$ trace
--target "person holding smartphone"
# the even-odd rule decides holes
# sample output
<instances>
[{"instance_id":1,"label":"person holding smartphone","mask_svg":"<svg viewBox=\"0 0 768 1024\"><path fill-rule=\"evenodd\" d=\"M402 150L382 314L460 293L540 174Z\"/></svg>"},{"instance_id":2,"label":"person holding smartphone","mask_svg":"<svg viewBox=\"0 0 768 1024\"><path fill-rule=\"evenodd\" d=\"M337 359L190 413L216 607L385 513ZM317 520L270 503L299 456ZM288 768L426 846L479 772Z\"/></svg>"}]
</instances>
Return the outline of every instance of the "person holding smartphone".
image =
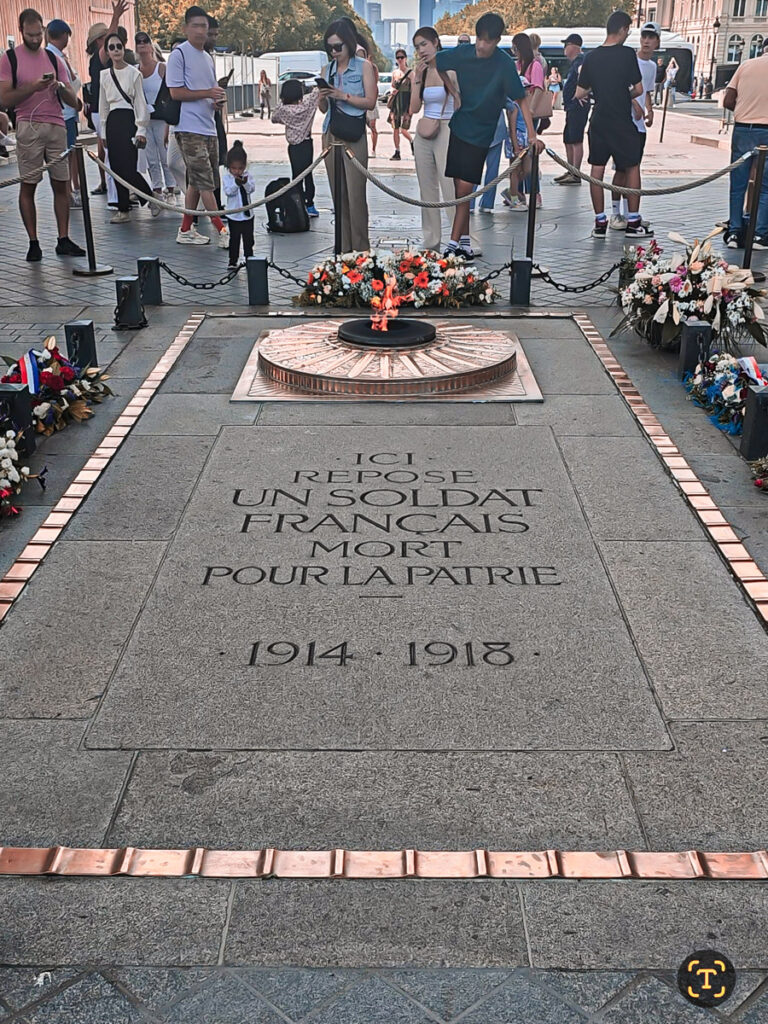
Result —
<instances>
[{"instance_id":1,"label":"person holding smartphone","mask_svg":"<svg viewBox=\"0 0 768 1024\"><path fill-rule=\"evenodd\" d=\"M62 103L76 106L77 98L70 84L67 70L61 59L43 47L43 24L41 14L29 8L20 14L19 25L22 41L14 50L4 53L0 59L0 105L15 108L17 121L16 142L20 178L19 210L30 241L26 261L37 262L43 257L37 234L36 189L42 178L42 165L61 156L48 170L54 197L54 206L58 235L56 254L63 256L83 256L86 252L68 238L70 209L67 142Z\"/></svg>"},{"instance_id":2,"label":"person holding smartphone","mask_svg":"<svg viewBox=\"0 0 768 1024\"><path fill-rule=\"evenodd\" d=\"M142 205L146 205L147 199L142 197L153 194L151 187L137 169L138 149L146 146L147 127L150 117L143 87L142 73L138 68L126 63L124 44L119 35L115 33L108 36L105 42L105 51L112 65L101 72L99 95L99 117L101 130L110 159L110 167L135 190ZM130 220L130 205L129 188L116 179L118 210L111 219L111 224L125 223Z\"/></svg>"},{"instance_id":3,"label":"person holding smartphone","mask_svg":"<svg viewBox=\"0 0 768 1024\"><path fill-rule=\"evenodd\" d=\"M319 94L316 88L305 94L302 82L296 79L288 79L281 86L280 101L270 117L273 123L284 125L288 147L288 152L291 168L291 175L294 179L313 162L314 156L311 131L318 105ZM304 178L301 186L308 215L313 218L320 216L314 205L315 189L312 173ZM316 78L318 85L329 89L328 83L321 78Z\"/></svg>"}]
</instances>

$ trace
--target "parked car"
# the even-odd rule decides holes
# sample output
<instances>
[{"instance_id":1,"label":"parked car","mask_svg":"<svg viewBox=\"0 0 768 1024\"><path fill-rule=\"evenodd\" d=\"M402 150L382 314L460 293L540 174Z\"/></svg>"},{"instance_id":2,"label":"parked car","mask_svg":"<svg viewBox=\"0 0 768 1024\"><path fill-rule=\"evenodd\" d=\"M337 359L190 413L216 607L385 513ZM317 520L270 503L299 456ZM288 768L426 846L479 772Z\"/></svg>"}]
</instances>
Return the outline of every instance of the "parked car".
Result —
<instances>
[{"instance_id":1,"label":"parked car","mask_svg":"<svg viewBox=\"0 0 768 1024\"><path fill-rule=\"evenodd\" d=\"M299 70L288 70L279 75L279 83L292 79L301 81L304 88L304 92L308 93L311 89L315 87L315 74L311 72Z\"/></svg>"},{"instance_id":2,"label":"parked car","mask_svg":"<svg viewBox=\"0 0 768 1024\"><path fill-rule=\"evenodd\" d=\"M389 94L392 88L392 73L386 72L380 72L378 86L378 95L380 100L384 100Z\"/></svg>"}]
</instances>

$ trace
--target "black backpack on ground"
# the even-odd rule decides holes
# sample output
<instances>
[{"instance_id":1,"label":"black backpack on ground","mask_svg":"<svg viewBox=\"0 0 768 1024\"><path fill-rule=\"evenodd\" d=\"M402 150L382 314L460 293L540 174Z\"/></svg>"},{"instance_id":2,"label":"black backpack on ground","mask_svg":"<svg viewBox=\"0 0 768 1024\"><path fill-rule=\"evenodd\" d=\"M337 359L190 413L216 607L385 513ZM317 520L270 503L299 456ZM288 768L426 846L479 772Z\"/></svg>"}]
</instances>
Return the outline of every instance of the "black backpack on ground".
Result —
<instances>
[{"instance_id":1,"label":"black backpack on ground","mask_svg":"<svg viewBox=\"0 0 768 1024\"><path fill-rule=\"evenodd\" d=\"M304 201L303 192L300 185L296 185L283 195L266 203L266 207L268 219L267 230L271 232L282 233L296 233L308 231L310 226L309 218ZM265 188L265 198L289 184L290 178L283 177L270 181Z\"/></svg>"}]
</instances>

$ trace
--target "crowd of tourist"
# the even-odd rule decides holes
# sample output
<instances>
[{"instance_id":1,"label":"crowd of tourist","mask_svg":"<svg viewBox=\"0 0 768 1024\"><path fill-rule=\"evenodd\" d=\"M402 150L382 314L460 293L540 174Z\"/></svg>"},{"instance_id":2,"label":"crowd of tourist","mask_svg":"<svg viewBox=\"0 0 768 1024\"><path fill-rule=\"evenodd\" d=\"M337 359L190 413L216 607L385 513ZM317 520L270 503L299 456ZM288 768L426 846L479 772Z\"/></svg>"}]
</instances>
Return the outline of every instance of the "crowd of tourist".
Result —
<instances>
[{"instance_id":1,"label":"crowd of tourist","mask_svg":"<svg viewBox=\"0 0 768 1024\"><path fill-rule=\"evenodd\" d=\"M228 248L231 267L253 251L254 211L240 209L252 203L255 186L242 143L227 145L225 80L217 80L213 55L219 24L198 5L186 9L184 37L174 40L167 58L146 32L136 32L133 50L121 21L129 0L113 0L112 22L92 24L87 34L88 82L82 82L68 52L72 28L58 17L45 25L40 14L30 7L19 14L20 44L0 57L0 148L11 143L8 111L13 113L20 184L19 209L29 239L28 262L43 258L37 234L36 188L46 166L51 183L60 257L85 254L69 236L70 209L81 206L81 183L72 150L82 116L98 135L99 155L107 168L93 194L106 194L114 225L128 222L134 205L148 203L153 217L162 210L155 200L174 202L183 194L184 212L176 237L177 243ZM413 154L421 199L426 203L457 200L448 232L440 208L421 207L423 246L467 259L480 255L470 233L470 212L493 213L502 155L511 163L500 198L513 211L544 203L539 185L531 192L531 153L544 149L539 134L551 126L553 110L564 109L563 144L571 169L555 178L556 186L580 186L586 136L591 177L602 181L611 166L615 186L639 190L647 130L654 122L654 104L674 105L678 64L658 57L662 29L652 20L642 25L637 52L625 45L632 19L617 10L608 19L604 43L585 54L581 36L573 31L562 40L565 65L548 65L536 33L516 33L509 52L499 46L506 27L500 15L487 12L476 21L474 42L465 33L454 48L444 49L435 28L424 26L413 35L413 55L398 47L385 109L395 147L390 159L401 160L404 139ZM292 179L305 174L298 188L306 216L317 217L314 179L305 173L315 159L312 129L317 111L323 112L322 149L343 145L365 169L379 142L379 70L371 59L371 44L345 16L329 24L322 42L329 59L314 89L293 78L283 82L273 110L272 82L263 70L255 93L261 116L284 126ZM725 106L734 111L733 158L768 140L768 42L762 55L740 65L726 93ZM367 179L345 160L339 166L331 149L325 160L334 209L341 215L343 249L369 249ZM595 216L593 238L605 238L610 228L633 240L654 234L640 212L640 196L613 194L610 217L605 211L605 189L592 182L589 190ZM744 244L744 202L750 166L744 162L731 177L729 247ZM754 245L768 249L768 175L764 182ZM211 235L197 230L192 211L202 209L212 224ZM490 186L477 203L469 198L482 182Z\"/></svg>"}]
</instances>

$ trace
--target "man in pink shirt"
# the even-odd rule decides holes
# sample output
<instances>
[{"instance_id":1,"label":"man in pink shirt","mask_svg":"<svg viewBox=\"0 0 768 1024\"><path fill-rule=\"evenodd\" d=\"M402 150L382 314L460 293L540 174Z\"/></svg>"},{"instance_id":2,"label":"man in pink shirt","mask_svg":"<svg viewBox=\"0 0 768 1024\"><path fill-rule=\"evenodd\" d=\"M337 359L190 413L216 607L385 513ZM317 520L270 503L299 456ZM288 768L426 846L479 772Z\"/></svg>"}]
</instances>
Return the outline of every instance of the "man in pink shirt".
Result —
<instances>
[{"instance_id":1,"label":"man in pink shirt","mask_svg":"<svg viewBox=\"0 0 768 1024\"><path fill-rule=\"evenodd\" d=\"M26 261L37 262L42 256L37 234L36 188L42 178L42 165L66 153L67 145L62 102L75 107L78 100L70 84L68 71L61 60L43 47L43 17L34 9L26 9L19 15L19 27L23 43L0 57L0 105L15 108L17 153L20 178L19 206L22 219L30 240ZM58 234L56 254L66 256L83 256L86 252L69 239L69 165L66 156L49 168Z\"/></svg>"}]
</instances>

